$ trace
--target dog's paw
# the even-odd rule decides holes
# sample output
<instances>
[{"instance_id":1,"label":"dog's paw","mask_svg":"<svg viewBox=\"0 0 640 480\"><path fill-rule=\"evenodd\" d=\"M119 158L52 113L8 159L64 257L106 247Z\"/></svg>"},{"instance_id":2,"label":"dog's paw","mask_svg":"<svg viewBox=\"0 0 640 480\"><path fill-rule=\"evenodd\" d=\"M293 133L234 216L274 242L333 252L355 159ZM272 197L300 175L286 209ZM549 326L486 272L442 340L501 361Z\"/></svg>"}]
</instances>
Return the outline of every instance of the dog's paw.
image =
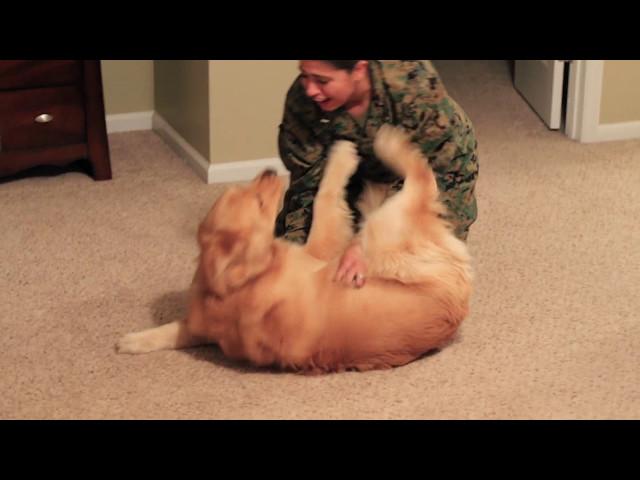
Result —
<instances>
[{"instance_id":1,"label":"dog's paw","mask_svg":"<svg viewBox=\"0 0 640 480\"><path fill-rule=\"evenodd\" d=\"M358 167L359 161L356 145L352 142L344 140L339 140L332 145L330 152L327 170L330 171L332 176L335 175L341 178L349 178L354 174Z\"/></svg>"},{"instance_id":2,"label":"dog's paw","mask_svg":"<svg viewBox=\"0 0 640 480\"><path fill-rule=\"evenodd\" d=\"M410 139L407 133L398 127L393 126L389 124L384 124L378 131L374 140L374 150L376 154L381 160L390 161L402 154L403 150L410 144Z\"/></svg>"},{"instance_id":3,"label":"dog's paw","mask_svg":"<svg viewBox=\"0 0 640 480\"><path fill-rule=\"evenodd\" d=\"M135 354L147 353L155 350L153 343L145 333L146 332L137 332L133 333L130 333L124 336L116 343L115 348L118 353Z\"/></svg>"}]
</instances>

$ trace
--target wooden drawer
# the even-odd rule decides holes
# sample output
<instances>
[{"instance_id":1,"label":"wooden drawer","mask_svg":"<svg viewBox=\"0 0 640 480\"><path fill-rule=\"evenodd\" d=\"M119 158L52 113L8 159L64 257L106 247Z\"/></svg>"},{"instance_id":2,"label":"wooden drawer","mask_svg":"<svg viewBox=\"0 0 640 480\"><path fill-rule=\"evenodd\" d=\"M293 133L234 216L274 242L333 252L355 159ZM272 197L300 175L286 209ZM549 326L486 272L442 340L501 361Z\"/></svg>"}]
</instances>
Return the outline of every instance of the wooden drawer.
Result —
<instances>
[{"instance_id":1,"label":"wooden drawer","mask_svg":"<svg viewBox=\"0 0 640 480\"><path fill-rule=\"evenodd\" d=\"M82 69L81 62L73 60L39 61L35 60L16 60L14 61L4 61L0 62L0 90L18 89L55 86L77 84L82 81Z\"/></svg>"},{"instance_id":2,"label":"wooden drawer","mask_svg":"<svg viewBox=\"0 0 640 480\"><path fill-rule=\"evenodd\" d=\"M78 160L86 160L90 164L94 180L107 180L112 178L105 119L100 60L0 60L0 177L27 174L32 167L55 165L62 168ZM50 121L42 123L35 119L44 113L50 116Z\"/></svg>"},{"instance_id":3,"label":"wooden drawer","mask_svg":"<svg viewBox=\"0 0 640 480\"><path fill-rule=\"evenodd\" d=\"M44 88L10 91L0 91L0 152L9 152L18 150L76 144L86 142L86 135L85 116L82 90L77 86L64 87ZM44 114L49 115L51 120L42 124L35 119Z\"/></svg>"}]
</instances>

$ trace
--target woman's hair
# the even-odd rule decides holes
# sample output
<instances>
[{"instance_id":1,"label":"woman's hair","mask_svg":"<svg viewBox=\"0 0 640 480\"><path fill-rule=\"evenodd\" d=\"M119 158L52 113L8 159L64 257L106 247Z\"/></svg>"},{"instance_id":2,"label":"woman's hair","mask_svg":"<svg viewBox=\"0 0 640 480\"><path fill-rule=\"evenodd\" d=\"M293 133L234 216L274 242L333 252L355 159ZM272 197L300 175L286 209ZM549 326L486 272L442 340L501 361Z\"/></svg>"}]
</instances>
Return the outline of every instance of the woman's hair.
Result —
<instances>
[{"instance_id":1,"label":"woman's hair","mask_svg":"<svg viewBox=\"0 0 640 480\"><path fill-rule=\"evenodd\" d=\"M323 60L327 63L328 63L334 67L341 70L347 70L350 72L352 71L359 60Z\"/></svg>"}]
</instances>

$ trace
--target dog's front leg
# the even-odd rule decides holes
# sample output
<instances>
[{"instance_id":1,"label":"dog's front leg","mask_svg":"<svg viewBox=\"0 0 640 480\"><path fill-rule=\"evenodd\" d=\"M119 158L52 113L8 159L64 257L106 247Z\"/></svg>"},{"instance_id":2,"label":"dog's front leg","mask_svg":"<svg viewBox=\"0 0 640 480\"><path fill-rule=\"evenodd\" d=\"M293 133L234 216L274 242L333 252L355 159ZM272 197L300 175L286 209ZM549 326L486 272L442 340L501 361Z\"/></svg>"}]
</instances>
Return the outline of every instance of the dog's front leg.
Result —
<instances>
[{"instance_id":1,"label":"dog's front leg","mask_svg":"<svg viewBox=\"0 0 640 480\"><path fill-rule=\"evenodd\" d=\"M211 343L209 340L191 334L183 321L176 321L158 327L125 335L116 345L116 349L120 353L139 354L168 349L181 349Z\"/></svg>"},{"instance_id":2,"label":"dog's front leg","mask_svg":"<svg viewBox=\"0 0 640 480\"><path fill-rule=\"evenodd\" d=\"M331 149L323 177L320 183L318 192L314 200L312 225L305 248L307 253L321 260L328 261L341 254L348 244L353 235L351 211L347 203L345 189L350 178L357 169L359 163L356 147L353 143L345 141L338 141Z\"/></svg>"}]
</instances>

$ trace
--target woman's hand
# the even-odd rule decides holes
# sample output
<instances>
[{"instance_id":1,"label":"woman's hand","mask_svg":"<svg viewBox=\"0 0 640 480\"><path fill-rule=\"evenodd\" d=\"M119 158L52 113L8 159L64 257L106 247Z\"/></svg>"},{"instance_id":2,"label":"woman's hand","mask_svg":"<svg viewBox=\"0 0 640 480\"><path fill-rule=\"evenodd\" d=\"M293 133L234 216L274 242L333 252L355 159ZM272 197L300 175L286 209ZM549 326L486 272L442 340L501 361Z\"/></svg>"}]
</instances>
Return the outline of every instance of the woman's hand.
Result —
<instances>
[{"instance_id":1,"label":"woman's hand","mask_svg":"<svg viewBox=\"0 0 640 480\"><path fill-rule=\"evenodd\" d=\"M341 258L334 280L342 283L348 286L352 286L356 288L360 288L364 286L366 278L366 265L362 248L359 243L354 243L345 251Z\"/></svg>"}]
</instances>

